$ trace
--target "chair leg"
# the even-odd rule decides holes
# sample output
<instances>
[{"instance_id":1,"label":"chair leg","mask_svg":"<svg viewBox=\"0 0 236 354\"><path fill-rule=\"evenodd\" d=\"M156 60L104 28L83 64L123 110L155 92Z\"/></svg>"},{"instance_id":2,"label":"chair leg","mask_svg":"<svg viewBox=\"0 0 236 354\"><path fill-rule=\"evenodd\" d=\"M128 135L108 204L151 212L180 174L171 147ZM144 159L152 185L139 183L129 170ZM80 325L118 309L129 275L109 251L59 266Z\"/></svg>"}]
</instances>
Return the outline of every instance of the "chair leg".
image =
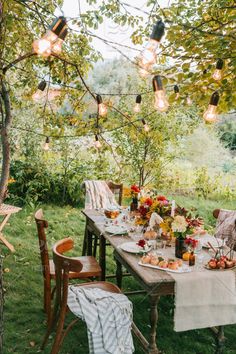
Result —
<instances>
[{"instance_id":1,"label":"chair leg","mask_svg":"<svg viewBox=\"0 0 236 354\"><path fill-rule=\"evenodd\" d=\"M88 238L87 223L86 223L83 242L82 252L82 256L84 256L87 254L87 250L88 246L87 248Z\"/></svg>"},{"instance_id":2,"label":"chair leg","mask_svg":"<svg viewBox=\"0 0 236 354\"><path fill-rule=\"evenodd\" d=\"M56 329L56 334L52 349L51 354L57 354L65 336L63 336L63 331L65 319L66 312L66 308L61 309L61 310L58 322L57 331Z\"/></svg>"},{"instance_id":3,"label":"chair leg","mask_svg":"<svg viewBox=\"0 0 236 354\"><path fill-rule=\"evenodd\" d=\"M45 347L47 343L49 337L55 327L57 323L58 312L59 308L59 303L56 297L53 313L51 317L50 316L50 321L48 322L47 329L45 336L41 345L41 349L42 351Z\"/></svg>"},{"instance_id":4,"label":"chair leg","mask_svg":"<svg viewBox=\"0 0 236 354\"><path fill-rule=\"evenodd\" d=\"M93 253L93 257L96 258L97 248L98 242L98 238L95 234L94 238Z\"/></svg>"},{"instance_id":5,"label":"chair leg","mask_svg":"<svg viewBox=\"0 0 236 354\"><path fill-rule=\"evenodd\" d=\"M44 283L44 311L46 312L47 320L47 324L48 326L51 320L51 311L52 313L51 308L51 288L48 287L46 283Z\"/></svg>"}]
</instances>

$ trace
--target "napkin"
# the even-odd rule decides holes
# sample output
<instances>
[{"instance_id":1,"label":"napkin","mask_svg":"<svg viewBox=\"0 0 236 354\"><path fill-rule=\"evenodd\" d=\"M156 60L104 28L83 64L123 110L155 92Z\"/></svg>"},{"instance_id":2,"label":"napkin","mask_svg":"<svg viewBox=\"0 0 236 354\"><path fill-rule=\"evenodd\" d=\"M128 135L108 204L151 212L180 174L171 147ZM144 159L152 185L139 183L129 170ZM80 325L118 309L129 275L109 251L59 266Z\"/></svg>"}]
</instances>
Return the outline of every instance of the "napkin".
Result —
<instances>
[{"instance_id":1,"label":"napkin","mask_svg":"<svg viewBox=\"0 0 236 354\"><path fill-rule=\"evenodd\" d=\"M149 220L149 225L150 229L152 229L156 226L159 226L161 222L162 224L163 220L161 216L155 212L154 211L151 215L150 222Z\"/></svg>"}]
</instances>

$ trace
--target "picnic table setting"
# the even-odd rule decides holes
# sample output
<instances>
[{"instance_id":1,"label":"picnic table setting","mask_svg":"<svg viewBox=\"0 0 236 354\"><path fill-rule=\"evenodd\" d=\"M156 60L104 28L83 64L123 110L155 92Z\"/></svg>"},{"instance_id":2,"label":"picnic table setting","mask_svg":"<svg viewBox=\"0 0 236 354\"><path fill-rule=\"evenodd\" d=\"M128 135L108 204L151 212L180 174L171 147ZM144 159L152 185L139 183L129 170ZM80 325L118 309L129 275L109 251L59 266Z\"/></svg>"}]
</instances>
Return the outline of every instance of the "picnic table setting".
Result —
<instances>
[{"instance_id":1,"label":"picnic table setting","mask_svg":"<svg viewBox=\"0 0 236 354\"><path fill-rule=\"evenodd\" d=\"M117 270L116 274L118 287L122 287L122 267L126 268L139 282L150 298L151 313L150 318L150 334L151 342L142 337L144 348L150 353L158 353L156 342L156 330L158 333L157 310L158 299L162 295L173 294L175 298L174 321L173 329L177 332L203 328L214 328L220 326L218 332L219 343L223 342L222 325L236 324L236 297L235 274L236 264L235 243L235 211L221 210L218 216L215 235L204 229L204 220L198 216L194 210L188 210L162 195L154 195L152 191L145 192L134 185L131 188L132 203L127 207L119 206L113 199L113 204L108 203L105 208L88 209L83 212L87 219L93 222L93 232L98 234L100 238L99 262L103 271L103 278L106 279L106 240L114 247L114 254L117 264Z\"/></svg>"},{"instance_id":2,"label":"picnic table setting","mask_svg":"<svg viewBox=\"0 0 236 354\"><path fill-rule=\"evenodd\" d=\"M47 1L39 0L0 0L1 34L1 88L0 261L0 353L101 354L211 354L236 354L236 118L235 1L215 0L168 1L60 0ZM78 329L70 331L78 322Z\"/></svg>"}]
</instances>

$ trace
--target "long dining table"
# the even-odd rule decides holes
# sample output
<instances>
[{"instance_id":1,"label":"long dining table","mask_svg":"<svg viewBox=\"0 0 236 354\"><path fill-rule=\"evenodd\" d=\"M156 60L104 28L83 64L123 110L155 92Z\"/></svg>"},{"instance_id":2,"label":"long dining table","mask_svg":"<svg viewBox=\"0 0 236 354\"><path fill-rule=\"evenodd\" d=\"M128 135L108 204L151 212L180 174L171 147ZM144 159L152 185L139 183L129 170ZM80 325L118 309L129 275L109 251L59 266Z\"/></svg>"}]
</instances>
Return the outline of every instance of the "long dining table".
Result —
<instances>
[{"instance_id":1,"label":"long dining table","mask_svg":"<svg viewBox=\"0 0 236 354\"><path fill-rule=\"evenodd\" d=\"M119 247L124 243L130 241L130 236L113 235L109 234L105 231L105 219L103 214L98 210L89 209L82 212L86 218L85 237L85 242L83 248L83 254L92 255L92 244L94 235L99 238L99 261L102 271L102 280L106 280L106 245L108 242L112 246L114 250L113 254L116 261L116 275L117 283L120 288L122 287L122 266L136 279L148 298L150 303L150 334L147 340L134 324L133 329L139 340L145 352L152 354L160 353L157 346L157 331L158 311L157 307L160 296L167 295L174 295L175 282L172 276L165 271L161 271L154 269L143 267L138 264L141 255L129 253L124 251ZM223 343L224 341L223 326L217 328L213 328L219 350L217 353L223 353Z\"/></svg>"}]
</instances>

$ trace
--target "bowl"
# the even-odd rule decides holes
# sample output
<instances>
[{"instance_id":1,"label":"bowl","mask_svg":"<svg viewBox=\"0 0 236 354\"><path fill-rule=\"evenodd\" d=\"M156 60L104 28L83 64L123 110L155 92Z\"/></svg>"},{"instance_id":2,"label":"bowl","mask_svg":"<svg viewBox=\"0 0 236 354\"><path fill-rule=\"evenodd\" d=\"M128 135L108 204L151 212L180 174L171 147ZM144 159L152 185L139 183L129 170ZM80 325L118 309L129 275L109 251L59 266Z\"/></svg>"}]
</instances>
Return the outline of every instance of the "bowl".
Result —
<instances>
[{"instance_id":1,"label":"bowl","mask_svg":"<svg viewBox=\"0 0 236 354\"><path fill-rule=\"evenodd\" d=\"M117 218L120 212L119 210L105 210L104 213L106 217L110 219L114 219Z\"/></svg>"}]
</instances>

